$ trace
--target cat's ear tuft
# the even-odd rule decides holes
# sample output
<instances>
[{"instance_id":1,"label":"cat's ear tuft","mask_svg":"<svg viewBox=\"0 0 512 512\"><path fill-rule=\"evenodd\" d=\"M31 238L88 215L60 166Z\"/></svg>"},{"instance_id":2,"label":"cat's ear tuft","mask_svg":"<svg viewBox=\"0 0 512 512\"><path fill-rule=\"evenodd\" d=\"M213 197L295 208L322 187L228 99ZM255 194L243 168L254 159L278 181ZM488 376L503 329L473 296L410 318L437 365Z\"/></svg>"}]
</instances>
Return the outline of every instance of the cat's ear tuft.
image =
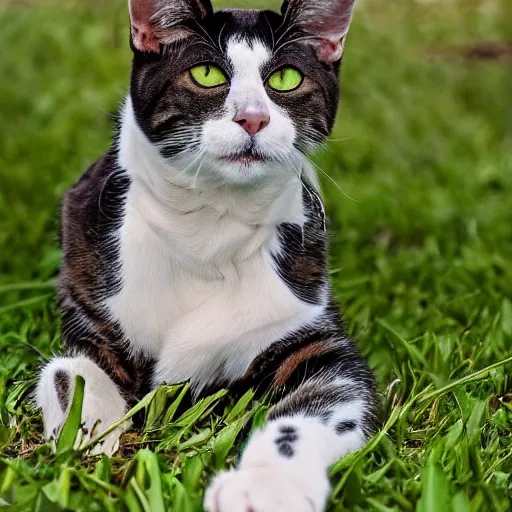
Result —
<instances>
[{"instance_id":1,"label":"cat's ear tuft","mask_svg":"<svg viewBox=\"0 0 512 512\"><path fill-rule=\"evenodd\" d=\"M351 23L355 0L285 0L282 11L288 26L292 25L301 30L312 37L311 43L316 49L318 57L323 62L331 63L339 61L343 55L345 41Z\"/></svg>"},{"instance_id":2,"label":"cat's ear tuft","mask_svg":"<svg viewBox=\"0 0 512 512\"><path fill-rule=\"evenodd\" d=\"M129 0L131 24L132 46L139 51L160 53L160 44L167 44L187 37L193 30L194 23L199 23L207 16L214 12L210 0Z\"/></svg>"}]
</instances>

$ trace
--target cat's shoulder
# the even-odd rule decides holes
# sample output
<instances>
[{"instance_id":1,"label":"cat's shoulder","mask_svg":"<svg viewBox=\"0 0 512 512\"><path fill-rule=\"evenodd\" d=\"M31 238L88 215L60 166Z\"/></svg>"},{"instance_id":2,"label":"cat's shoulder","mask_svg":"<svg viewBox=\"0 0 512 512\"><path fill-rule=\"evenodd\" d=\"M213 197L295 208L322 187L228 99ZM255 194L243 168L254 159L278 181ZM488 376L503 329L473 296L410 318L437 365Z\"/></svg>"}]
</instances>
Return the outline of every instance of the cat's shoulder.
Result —
<instances>
[{"instance_id":1,"label":"cat's shoulder","mask_svg":"<svg viewBox=\"0 0 512 512\"><path fill-rule=\"evenodd\" d=\"M80 240L90 246L103 241L107 236L118 228L122 222L125 200L131 182L129 177L125 171L119 167L117 149L111 149L89 167L76 184L67 192L62 207L62 235L64 248L70 245L76 245Z\"/></svg>"},{"instance_id":2,"label":"cat's shoulder","mask_svg":"<svg viewBox=\"0 0 512 512\"><path fill-rule=\"evenodd\" d=\"M116 149L110 149L90 166L81 176L77 182L68 191L64 200L65 205L72 206L74 202L78 202L83 206L84 202L94 197L98 197L101 193L106 183L112 175L120 171L118 161L118 153Z\"/></svg>"},{"instance_id":3,"label":"cat's shoulder","mask_svg":"<svg viewBox=\"0 0 512 512\"><path fill-rule=\"evenodd\" d=\"M120 168L118 161L118 153L116 149L110 149L86 170L75 185L69 189L64 199L62 211L64 218L71 216L81 218L85 221L103 221L108 219L109 215L116 213L111 210L120 204L120 200L126 193L130 184L130 180L126 172Z\"/></svg>"}]
</instances>

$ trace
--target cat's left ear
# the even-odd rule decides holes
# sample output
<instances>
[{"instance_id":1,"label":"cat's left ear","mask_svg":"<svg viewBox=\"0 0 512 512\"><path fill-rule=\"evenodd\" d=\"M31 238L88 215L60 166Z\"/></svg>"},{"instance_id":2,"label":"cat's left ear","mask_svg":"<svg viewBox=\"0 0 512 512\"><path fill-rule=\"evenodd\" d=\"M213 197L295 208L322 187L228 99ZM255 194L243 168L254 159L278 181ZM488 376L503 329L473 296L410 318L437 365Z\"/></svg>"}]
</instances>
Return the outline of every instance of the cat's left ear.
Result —
<instances>
[{"instance_id":1,"label":"cat's left ear","mask_svg":"<svg viewBox=\"0 0 512 512\"><path fill-rule=\"evenodd\" d=\"M144 52L159 53L161 44L167 44L186 37L191 33L194 22L199 23L207 16L214 12L210 0L129 0L132 38L132 43L135 49Z\"/></svg>"},{"instance_id":2,"label":"cat's left ear","mask_svg":"<svg viewBox=\"0 0 512 512\"><path fill-rule=\"evenodd\" d=\"M355 0L285 0L283 5L282 12L288 26L293 26L312 36L311 43L315 48L319 59L324 62L329 63L337 62L342 58L347 34L351 23Z\"/></svg>"}]
</instances>

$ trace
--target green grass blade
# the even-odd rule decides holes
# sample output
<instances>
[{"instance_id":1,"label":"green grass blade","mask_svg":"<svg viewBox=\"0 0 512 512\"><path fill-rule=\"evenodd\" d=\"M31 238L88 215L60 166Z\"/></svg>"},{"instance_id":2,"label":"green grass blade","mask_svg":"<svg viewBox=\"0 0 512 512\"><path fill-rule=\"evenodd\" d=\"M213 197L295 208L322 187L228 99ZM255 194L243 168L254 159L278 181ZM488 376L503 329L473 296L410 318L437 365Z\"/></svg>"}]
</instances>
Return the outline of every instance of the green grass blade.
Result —
<instances>
[{"instance_id":1,"label":"green grass blade","mask_svg":"<svg viewBox=\"0 0 512 512\"><path fill-rule=\"evenodd\" d=\"M177 478L173 477L171 481L171 485L173 493L173 504L174 510L181 512L195 512L188 494L186 489L182 483Z\"/></svg>"},{"instance_id":2,"label":"green grass blade","mask_svg":"<svg viewBox=\"0 0 512 512\"><path fill-rule=\"evenodd\" d=\"M56 288L57 284L55 280L44 282L24 282L8 284L0 285L0 294L5 293L24 291L43 290L52 290Z\"/></svg>"},{"instance_id":3,"label":"green grass blade","mask_svg":"<svg viewBox=\"0 0 512 512\"><path fill-rule=\"evenodd\" d=\"M137 461L136 480L139 488L144 494L147 499L147 503L151 512L166 512L163 497L162 489L161 474L156 454L148 450L141 450L137 455Z\"/></svg>"},{"instance_id":4,"label":"green grass blade","mask_svg":"<svg viewBox=\"0 0 512 512\"><path fill-rule=\"evenodd\" d=\"M451 497L449 491L448 481L441 465L430 458L425 467L422 473L422 481L423 487L421 497L417 508L417 512L451 512Z\"/></svg>"},{"instance_id":5,"label":"green grass blade","mask_svg":"<svg viewBox=\"0 0 512 512\"><path fill-rule=\"evenodd\" d=\"M87 442L79 447L79 451L87 451L104 438L109 434L132 418L140 411L145 408L149 406L155 395L158 389L151 392L135 406L124 416L118 421L106 429L98 436L93 440Z\"/></svg>"},{"instance_id":6,"label":"green grass blade","mask_svg":"<svg viewBox=\"0 0 512 512\"><path fill-rule=\"evenodd\" d=\"M430 401L436 398L454 390L456 388L469 383L486 378L492 370L499 368L508 364L512 364L512 356L488 366L478 371L464 377L458 379L439 389L427 394L418 400L418 403Z\"/></svg>"},{"instance_id":7,"label":"green grass blade","mask_svg":"<svg viewBox=\"0 0 512 512\"><path fill-rule=\"evenodd\" d=\"M147 498L142 490L139 485L135 477L133 477L129 483L130 488L132 489L137 500L139 505L143 512L152 512L149 502ZM133 500L129 499L130 506L134 506Z\"/></svg>"},{"instance_id":8,"label":"green grass blade","mask_svg":"<svg viewBox=\"0 0 512 512\"><path fill-rule=\"evenodd\" d=\"M254 396L254 391L250 390L244 394L231 410L224 420L226 424L228 424L236 420L240 415L244 414L246 410L249 406Z\"/></svg>"},{"instance_id":9,"label":"green grass blade","mask_svg":"<svg viewBox=\"0 0 512 512\"><path fill-rule=\"evenodd\" d=\"M81 419L85 388L85 380L78 374L75 379L75 386L72 403L68 413L68 415L57 441L57 454L61 454L74 448L74 445L81 426Z\"/></svg>"},{"instance_id":10,"label":"green grass blade","mask_svg":"<svg viewBox=\"0 0 512 512\"><path fill-rule=\"evenodd\" d=\"M174 418L175 414L183 400L190 388L190 384L188 383L183 386L183 387L180 393L167 410L162 421L163 425L170 423Z\"/></svg>"},{"instance_id":11,"label":"green grass blade","mask_svg":"<svg viewBox=\"0 0 512 512\"><path fill-rule=\"evenodd\" d=\"M7 313L11 312L15 310L29 308L32 306L37 305L54 297L50 294L44 294L46 295L41 295L27 299L18 301L14 303L10 304L6 306L0 307L0 315L3 315Z\"/></svg>"},{"instance_id":12,"label":"green grass blade","mask_svg":"<svg viewBox=\"0 0 512 512\"><path fill-rule=\"evenodd\" d=\"M426 360L422 353L418 350L416 346L408 342L395 330L384 320L380 319L377 319L376 322L393 335L400 343L405 349L414 362L421 365L423 368L427 368Z\"/></svg>"},{"instance_id":13,"label":"green grass blade","mask_svg":"<svg viewBox=\"0 0 512 512\"><path fill-rule=\"evenodd\" d=\"M247 425L247 424L255 412L250 411L237 420L225 427L212 442L211 445L213 450L215 462L215 469L219 469L223 468L228 454L233 448L235 442L242 429Z\"/></svg>"}]
</instances>

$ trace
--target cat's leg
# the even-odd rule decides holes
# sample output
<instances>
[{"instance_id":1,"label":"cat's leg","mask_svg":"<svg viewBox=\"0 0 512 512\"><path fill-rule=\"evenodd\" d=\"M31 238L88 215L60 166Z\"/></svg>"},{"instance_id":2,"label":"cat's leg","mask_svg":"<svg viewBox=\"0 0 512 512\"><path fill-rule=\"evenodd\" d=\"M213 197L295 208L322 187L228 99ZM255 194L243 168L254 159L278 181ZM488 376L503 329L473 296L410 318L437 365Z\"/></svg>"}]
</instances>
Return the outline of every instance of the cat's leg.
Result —
<instances>
[{"instance_id":1,"label":"cat's leg","mask_svg":"<svg viewBox=\"0 0 512 512\"><path fill-rule=\"evenodd\" d=\"M122 418L127 411L127 403L110 377L94 362L84 355L74 357L63 357L55 358L42 369L36 392L37 405L42 409L45 429L45 439L50 440L56 440L66 420L74 394L76 376L82 376L85 381L84 397L82 411L82 418L83 432L86 438L93 439L103 432L107 428ZM93 453L105 453L110 456L118 449L120 436L130 425L125 423L109 434L93 449ZM78 437L75 447L85 439Z\"/></svg>"},{"instance_id":2,"label":"cat's leg","mask_svg":"<svg viewBox=\"0 0 512 512\"><path fill-rule=\"evenodd\" d=\"M67 266L61 273L61 285L59 293L62 322L62 338L67 351L65 356L55 358L42 368L35 396L37 405L42 409L46 440L56 439L61 431L73 399L76 377L81 376L85 382L82 421L85 436L90 439L94 439L113 424L118 422L134 404L150 391L152 386L153 360L140 353L134 354L129 342L124 336L119 326L109 318L101 308L91 308L88 300L84 300L69 284L65 274ZM120 436L130 425L125 423L114 430L92 449L93 453L105 453L110 456L118 449Z\"/></svg>"},{"instance_id":3,"label":"cat's leg","mask_svg":"<svg viewBox=\"0 0 512 512\"><path fill-rule=\"evenodd\" d=\"M340 458L361 448L369 437L375 433L378 425L378 394L374 379L364 360L357 354L350 341L345 339L318 341L319 336L313 336L315 341L298 349L284 360L275 371L273 379L289 392L270 412L266 426L252 436L237 469L220 475L214 481L206 495L205 506L209 512L288 512L320 512L324 510L330 491L328 468Z\"/></svg>"}]
</instances>

